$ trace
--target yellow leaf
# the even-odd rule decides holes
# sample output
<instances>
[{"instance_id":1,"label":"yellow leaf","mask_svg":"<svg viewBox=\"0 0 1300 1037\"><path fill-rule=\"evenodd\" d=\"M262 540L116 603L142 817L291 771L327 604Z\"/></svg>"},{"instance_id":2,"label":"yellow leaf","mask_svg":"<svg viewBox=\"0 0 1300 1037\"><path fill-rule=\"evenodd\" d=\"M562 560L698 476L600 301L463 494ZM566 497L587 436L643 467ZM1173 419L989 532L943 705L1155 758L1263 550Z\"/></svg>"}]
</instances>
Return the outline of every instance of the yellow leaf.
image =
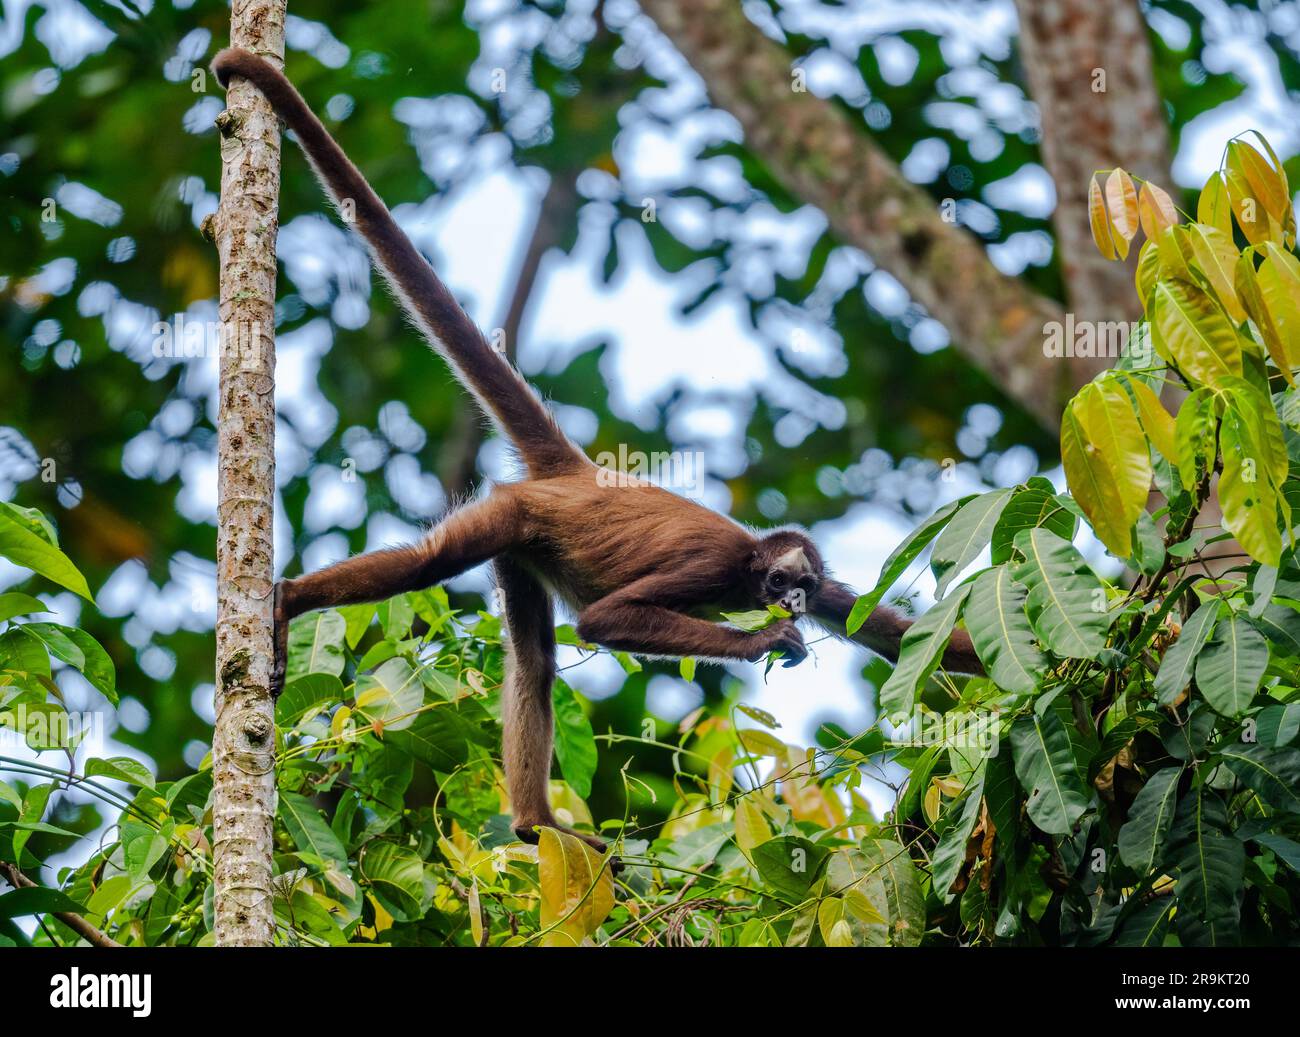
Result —
<instances>
[{"instance_id":1,"label":"yellow leaf","mask_svg":"<svg viewBox=\"0 0 1300 1037\"><path fill-rule=\"evenodd\" d=\"M1117 258L1117 250L1112 231L1103 200L1102 191L1094 174L1089 184L1089 216L1094 242L1104 258L1112 260Z\"/></svg>"},{"instance_id":2,"label":"yellow leaf","mask_svg":"<svg viewBox=\"0 0 1300 1037\"><path fill-rule=\"evenodd\" d=\"M1204 187L1198 200L1197 211L1197 223L1214 228L1231 240L1232 236L1232 211L1226 182L1222 174L1216 171Z\"/></svg>"},{"instance_id":3,"label":"yellow leaf","mask_svg":"<svg viewBox=\"0 0 1300 1037\"><path fill-rule=\"evenodd\" d=\"M851 928L846 919L840 919L833 926L829 935L826 939L827 947L853 947L854 943Z\"/></svg>"},{"instance_id":4,"label":"yellow leaf","mask_svg":"<svg viewBox=\"0 0 1300 1037\"><path fill-rule=\"evenodd\" d=\"M771 838L771 832L763 815L763 811L745 795L736 800L734 818L736 840L738 847L748 855L749 852Z\"/></svg>"},{"instance_id":5,"label":"yellow leaf","mask_svg":"<svg viewBox=\"0 0 1300 1037\"><path fill-rule=\"evenodd\" d=\"M928 821L933 824L939 817L941 810L941 789L932 781L926 790L923 800L923 812Z\"/></svg>"},{"instance_id":6,"label":"yellow leaf","mask_svg":"<svg viewBox=\"0 0 1300 1037\"><path fill-rule=\"evenodd\" d=\"M1239 335L1227 316L1211 297L1194 285L1183 280L1159 281L1152 293L1153 304L1151 321L1154 343L1160 355L1177 366L1189 378L1202 384L1212 384L1223 375L1242 375L1242 359Z\"/></svg>"},{"instance_id":7,"label":"yellow leaf","mask_svg":"<svg viewBox=\"0 0 1300 1037\"><path fill-rule=\"evenodd\" d=\"M468 908L470 917L471 933L474 944L478 946L482 944L484 932L481 903L477 882L473 882L470 888L468 898Z\"/></svg>"},{"instance_id":8,"label":"yellow leaf","mask_svg":"<svg viewBox=\"0 0 1300 1037\"><path fill-rule=\"evenodd\" d=\"M734 782L733 768L734 764L734 756L730 745L723 745L710 760L708 768L708 782L711 792L711 797L714 802L721 802L725 800Z\"/></svg>"},{"instance_id":9,"label":"yellow leaf","mask_svg":"<svg viewBox=\"0 0 1300 1037\"><path fill-rule=\"evenodd\" d=\"M1179 224L1179 216L1171 198L1161 187L1149 181L1144 181L1138 197L1138 210L1141 227L1149 240L1158 240L1164 229Z\"/></svg>"},{"instance_id":10,"label":"yellow leaf","mask_svg":"<svg viewBox=\"0 0 1300 1037\"><path fill-rule=\"evenodd\" d=\"M860 921L866 924L888 925L888 921L875 906L865 892L855 886L842 893L845 906L849 912Z\"/></svg>"},{"instance_id":11,"label":"yellow leaf","mask_svg":"<svg viewBox=\"0 0 1300 1037\"><path fill-rule=\"evenodd\" d=\"M1137 289L1144 313L1148 312L1150 294L1160 276L1160 256L1157 242L1149 240L1141 248L1136 266L1135 279Z\"/></svg>"},{"instance_id":12,"label":"yellow leaf","mask_svg":"<svg viewBox=\"0 0 1300 1037\"><path fill-rule=\"evenodd\" d=\"M1201 273L1219 302L1234 322L1240 323L1247 317L1234 287L1235 270L1239 255L1232 238L1215 228L1197 224L1185 228L1185 232L1180 238L1188 263Z\"/></svg>"},{"instance_id":13,"label":"yellow leaf","mask_svg":"<svg viewBox=\"0 0 1300 1037\"><path fill-rule=\"evenodd\" d=\"M820 901L817 911L817 922L824 941L829 945L831 932L834 926L844 918L844 904L838 897L828 897Z\"/></svg>"},{"instance_id":14,"label":"yellow leaf","mask_svg":"<svg viewBox=\"0 0 1300 1037\"><path fill-rule=\"evenodd\" d=\"M1227 150L1227 166L1230 171L1240 174L1249 186L1251 194L1262 203L1267 213L1280 227L1291 205L1284 172L1279 174L1255 148L1243 140L1230 141Z\"/></svg>"},{"instance_id":15,"label":"yellow leaf","mask_svg":"<svg viewBox=\"0 0 1300 1037\"><path fill-rule=\"evenodd\" d=\"M541 828L538 847L541 902L540 919L543 928L551 930L545 940L548 945L576 945L596 930L608 915L614 903L612 874L605 858L581 839L553 828Z\"/></svg>"},{"instance_id":16,"label":"yellow leaf","mask_svg":"<svg viewBox=\"0 0 1300 1037\"><path fill-rule=\"evenodd\" d=\"M1176 463L1177 459L1175 444L1175 422L1173 416L1164 408L1155 392L1139 379L1132 376L1127 382L1136 400L1143 429L1152 443L1162 456L1171 462Z\"/></svg>"},{"instance_id":17,"label":"yellow leaf","mask_svg":"<svg viewBox=\"0 0 1300 1037\"><path fill-rule=\"evenodd\" d=\"M1260 445L1255 442L1244 415L1229 406L1225 411L1220 430L1223 464L1218 487L1224 525L1251 557L1265 565L1278 566L1281 555L1281 537L1277 520L1277 496L1265 472L1267 462Z\"/></svg>"},{"instance_id":18,"label":"yellow leaf","mask_svg":"<svg viewBox=\"0 0 1300 1037\"><path fill-rule=\"evenodd\" d=\"M1077 397L1068 406L1062 418L1061 435L1062 462L1071 492L1086 515L1099 539L1116 557L1127 558L1131 553L1131 527L1121 521L1123 508L1114 476L1095 445L1090 442L1076 411Z\"/></svg>"},{"instance_id":19,"label":"yellow leaf","mask_svg":"<svg viewBox=\"0 0 1300 1037\"><path fill-rule=\"evenodd\" d=\"M767 732L760 729L737 729L737 735L742 745L748 753L759 756L768 756L780 758L786 754L787 748L786 744Z\"/></svg>"},{"instance_id":20,"label":"yellow leaf","mask_svg":"<svg viewBox=\"0 0 1300 1037\"><path fill-rule=\"evenodd\" d=\"M1120 259L1126 258L1129 250L1129 245L1136 234L1139 222L1137 193L1130 175L1122 168L1115 168L1107 178L1105 186L1105 199L1113 235L1113 240Z\"/></svg>"},{"instance_id":21,"label":"yellow leaf","mask_svg":"<svg viewBox=\"0 0 1300 1037\"><path fill-rule=\"evenodd\" d=\"M1125 529L1124 539L1128 540L1128 530L1146 508L1153 473L1149 450L1130 399L1113 378L1087 384L1074 399L1072 408L1081 425L1088 443L1097 449L1114 483L1120 506L1119 513L1112 518Z\"/></svg>"},{"instance_id":22,"label":"yellow leaf","mask_svg":"<svg viewBox=\"0 0 1300 1037\"><path fill-rule=\"evenodd\" d=\"M1232 163L1232 145L1229 144L1229 164L1222 174L1226 183L1230 203L1233 213L1242 232L1251 244L1261 244L1268 240L1282 241L1282 230L1270 213L1264 200L1258 196L1240 166Z\"/></svg>"},{"instance_id":23,"label":"yellow leaf","mask_svg":"<svg viewBox=\"0 0 1300 1037\"><path fill-rule=\"evenodd\" d=\"M1271 357L1288 382L1295 384L1293 369L1300 365L1300 264L1292 254L1271 242L1261 246L1264 258L1255 274L1264 317L1272 326L1272 337L1256 321Z\"/></svg>"},{"instance_id":24,"label":"yellow leaf","mask_svg":"<svg viewBox=\"0 0 1300 1037\"><path fill-rule=\"evenodd\" d=\"M1217 423L1216 398L1209 388L1201 388L1192 393L1182 404L1176 417L1175 428L1176 447L1180 480L1189 490L1196 485L1200 476L1211 467L1216 451L1216 431Z\"/></svg>"}]
</instances>

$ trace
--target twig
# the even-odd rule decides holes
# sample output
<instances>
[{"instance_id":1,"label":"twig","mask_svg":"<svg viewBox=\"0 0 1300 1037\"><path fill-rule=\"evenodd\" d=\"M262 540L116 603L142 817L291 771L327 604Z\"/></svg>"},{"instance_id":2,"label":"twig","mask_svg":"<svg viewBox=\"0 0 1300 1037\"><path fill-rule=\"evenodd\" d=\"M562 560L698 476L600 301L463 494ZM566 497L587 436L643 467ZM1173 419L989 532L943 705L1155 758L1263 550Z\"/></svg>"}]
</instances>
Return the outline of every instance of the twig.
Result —
<instances>
[{"instance_id":1,"label":"twig","mask_svg":"<svg viewBox=\"0 0 1300 1037\"><path fill-rule=\"evenodd\" d=\"M79 915L69 912L51 912L54 916L93 946L108 947L121 947L122 945ZM0 871L13 888L39 888L39 884L27 877L14 865L0 862Z\"/></svg>"}]
</instances>

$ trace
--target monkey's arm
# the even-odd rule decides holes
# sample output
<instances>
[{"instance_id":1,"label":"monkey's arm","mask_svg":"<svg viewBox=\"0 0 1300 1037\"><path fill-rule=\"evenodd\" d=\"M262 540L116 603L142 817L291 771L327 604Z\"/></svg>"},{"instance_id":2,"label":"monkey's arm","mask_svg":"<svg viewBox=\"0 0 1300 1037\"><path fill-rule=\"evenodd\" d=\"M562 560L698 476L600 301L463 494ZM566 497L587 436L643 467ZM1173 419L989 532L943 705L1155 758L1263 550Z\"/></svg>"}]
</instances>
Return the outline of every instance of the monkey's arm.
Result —
<instances>
[{"instance_id":1,"label":"monkey's arm","mask_svg":"<svg viewBox=\"0 0 1300 1037\"><path fill-rule=\"evenodd\" d=\"M884 606L877 607L857 632L850 636L846 632L846 621L859 595L850 588L834 580L828 580L822 586L810 606L810 612L821 625L838 636L850 638L893 662L897 661L902 637L913 623L894 610ZM950 672L983 675L984 671L967 632L955 629L942 659L942 667Z\"/></svg>"},{"instance_id":2,"label":"monkey's arm","mask_svg":"<svg viewBox=\"0 0 1300 1037\"><path fill-rule=\"evenodd\" d=\"M748 632L689 616L677 610L688 606L690 593L709 581L686 572L648 576L590 605L580 614L577 629L580 638L609 648L647 655L677 657L693 656L754 661L777 649L786 655L785 667L795 665L807 656L806 648L793 620L784 619L760 631Z\"/></svg>"}]
</instances>

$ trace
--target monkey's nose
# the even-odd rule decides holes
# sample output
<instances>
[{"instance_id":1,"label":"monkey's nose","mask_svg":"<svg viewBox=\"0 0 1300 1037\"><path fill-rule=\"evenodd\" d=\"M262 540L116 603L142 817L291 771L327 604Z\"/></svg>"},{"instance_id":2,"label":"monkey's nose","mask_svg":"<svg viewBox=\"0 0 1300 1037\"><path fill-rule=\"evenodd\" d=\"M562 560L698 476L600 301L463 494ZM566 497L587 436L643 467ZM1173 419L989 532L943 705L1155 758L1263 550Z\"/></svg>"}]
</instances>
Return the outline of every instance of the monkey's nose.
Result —
<instances>
[{"instance_id":1,"label":"monkey's nose","mask_svg":"<svg viewBox=\"0 0 1300 1037\"><path fill-rule=\"evenodd\" d=\"M788 597L782 597L778 603L781 608L788 612L793 613L793 605L792 600Z\"/></svg>"}]
</instances>

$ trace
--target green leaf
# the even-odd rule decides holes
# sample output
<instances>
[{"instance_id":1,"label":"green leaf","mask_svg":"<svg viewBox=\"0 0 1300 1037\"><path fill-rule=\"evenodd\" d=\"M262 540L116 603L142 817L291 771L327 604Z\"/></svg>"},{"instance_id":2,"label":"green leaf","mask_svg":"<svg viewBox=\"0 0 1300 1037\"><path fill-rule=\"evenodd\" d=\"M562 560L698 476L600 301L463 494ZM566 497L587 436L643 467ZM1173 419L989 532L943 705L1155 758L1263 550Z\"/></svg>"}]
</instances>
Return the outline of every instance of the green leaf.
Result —
<instances>
[{"instance_id":1,"label":"green leaf","mask_svg":"<svg viewBox=\"0 0 1300 1037\"><path fill-rule=\"evenodd\" d=\"M591 794L592 778L597 768L598 754L591 723L576 694L564 681L556 680L553 690L555 725L555 754L563 777L578 795L584 799Z\"/></svg>"},{"instance_id":2,"label":"green leaf","mask_svg":"<svg viewBox=\"0 0 1300 1037\"><path fill-rule=\"evenodd\" d=\"M80 670L86 664L84 655L74 642L65 634L65 629L55 624L35 622L22 625L21 630L42 642L54 657Z\"/></svg>"},{"instance_id":3,"label":"green leaf","mask_svg":"<svg viewBox=\"0 0 1300 1037\"><path fill-rule=\"evenodd\" d=\"M424 687L417 671L404 658L396 657L385 662L372 673L358 676L355 686L355 712L371 723L380 722L386 734L401 731L410 727L424 702Z\"/></svg>"},{"instance_id":4,"label":"green leaf","mask_svg":"<svg viewBox=\"0 0 1300 1037\"><path fill-rule=\"evenodd\" d=\"M916 692L937 666L950 639L953 627L969 593L970 585L964 585L936 604L923 616L910 626L903 635L898 662L894 670L879 692L881 710L887 717L901 717L910 713Z\"/></svg>"},{"instance_id":5,"label":"green leaf","mask_svg":"<svg viewBox=\"0 0 1300 1037\"><path fill-rule=\"evenodd\" d=\"M987 544L997 521L1013 493L1012 489L1002 489L980 495L963 506L940 533L934 543L931 558L931 566L937 581L935 595L939 599L946 593L951 581L973 562Z\"/></svg>"},{"instance_id":6,"label":"green leaf","mask_svg":"<svg viewBox=\"0 0 1300 1037\"><path fill-rule=\"evenodd\" d=\"M1237 944L1239 938L1240 894L1244 880L1245 851L1242 843L1232 835L1224 802L1215 791L1202 784L1193 788L1180 803L1169 842L1170 861L1178 871L1176 921L1181 942L1186 946L1220 946Z\"/></svg>"},{"instance_id":7,"label":"green leaf","mask_svg":"<svg viewBox=\"0 0 1300 1037\"><path fill-rule=\"evenodd\" d=\"M1231 615L1220 618L1216 624L1210 641L1198 656L1195 669L1197 686L1207 702L1220 716L1237 717L1248 708L1268 665L1268 646L1263 636L1242 616Z\"/></svg>"},{"instance_id":8,"label":"green leaf","mask_svg":"<svg viewBox=\"0 0 1300 1037\"><path fill-rule=\"evenodd\" d=\"M20 566L29 569L92 602L93 598L84 577L68 557L56 547L19 522L9 507L0 508L0 555Z\"/></svg>"},{"instance_id":9,"label":"green leaf","mask_svg":"<svg viewBox=\"0 0 1300 1037\"><path fill-rule=\"evenodd\" d=\"M777 620L777 614L766 609L739 612L722 612L723 619L744 631L752 632L764 629Z\"/></svg>"},{"instance_id":10,"label":"green leaf","mask_svg":"<svg viewBox=\"0 0 1300 1037\"><path fill-rule=\"evenodd\" d=\"M1224 528L1231 532L1251 557L1264 564L1278 566L1281 556L1282 538L1278 526L1278 497L1269 476L1273 463L1273 452L1258 424L1258 418L1253 418L1237 406L1227 406L1223 415L1220 430L1223 465L1218 486L1218 496L1222 508Z\"/></svg>"},{"instance_id":11,"label":"green leaf","mask_svg":"<svg viewBox=\"0 0 1300 1037\"><path fill-rule=\"evenodd\" d=\"M337 610L329 609L294 618L290 626L286 683L306 674L321 672L338 676L342 674L346 660L344 646L347 628L346 620Z\"/></svg>"},{"instance_id":12,"label":"green leaf","mask_svg":"<svg viewBox=\"0 0 1300 1037\"><path fill-rule=\"evenodd\" d=\"M298 848L326 860L334 861L346 867L348 856L345 848L326 821L322 811L304 796L289 792L280 792L278 813L289 834Z\"/></svg>"},{"instance_id":13,"label":"green leaf","mask_svg":"<svg viewBox=\"0 0 1300 1037\"><path fill-rule=\"evenodd\" d=\"M0 595L0 621L6 621L16 616L38 613L44 613L49 611L48 607L39 599L20 592L9 592Z\"/></svg>"},{"instance_id":14,"label":"green leaf","mask_svg":"<svg viewBox=\"0 0 1300 1037\"><path fill-rule=\"evenodd\" d=\"M1214 598L1200 606L1189 618L1182 628L1177 641L1168 648L1161 662L1154 684L1158 703L1163 706L1171 705L1186 688L1192 678L1196 658L1208 640L1220 613L1222 604L1220 599Z\"/></svg>"},{"instance_id":15,"label":"green leaf","mask_svg":"<svg viewBox=\"0 0 1300 1037\"><path fill-rule=\"evenodd\" d=\"M1274 603L1265 607L1260 615L1251 620L1258 630L1283 654L1294 657L1300 654L1300 612L1282 604Z\"/></svg>"},{"instance_id":16,"label":"green leaf","mask_svg":"<svg viewBox=\"0 0 1300 1037\"><path fill-rule=\"evenodd\" d=\"M1230 770L1248 787L1255 791L1265 802L1278 809L1292 813L1300 813L1300 750L1292 748L1274 748L1259 744L1230 744L1220 748L1219 754Z\"/></svg>"},{"instance_id":17,"label":"green leaf","mask_svg":"<svg viewBox=\"0 0 1300 1037\"><path fill-rule=\"evenodd\" d=\"M917 868L908 852L900 843L891 839L867 838L860 844L870 871L880 876L884 883L888 911L890 938L893 946L918 946L924 936L927 920L924 897Z\"/></svg>"},{"instance_id":18,"label":"green leaf","mask_svg":"<svg viewBox=\"0 0 1300 1037\"><path fill-rule=\"evenodd\" d=\"M112 705L116 705L120 702L116 687L116 678L115 667L110 656L93 636L83 630L69 627L62 627L63 634L82 652L83 664L77 667L89 683L104 695Z\"/></svg>"},{"instance_id":19,"label":"green leaf","mask_svg":"<svg viewBox=\"0 0 1300 1037\"><path fill-rule=\"evenodd\" d=\"M481 727L467 718L463 702L457 706L443 705L425 711L418 715L410 726L403 729L386 731L384 738L386 743L420 760L436 771L449 772L468 761L470 744L486 745L490 740Z\"/></svg>"},{"instance_id":20,"label":"green leaf","mask_svg":"<svg viewBox=\"0 0 1300 1037\"><path fill-rule=\"evenodd\" d=\"M1164 852L1165 842L1174 820L1179 780L1183 768L1175 766L1161 769L1151 775L1138 793L1129 810L1127 822L1120 828L1118 835L1118 847L1121 860L1140 876L1145 876L1161 862Z\"/></svg>"},{"instance_id":21,"label":"green leaf","mask_svg":"<svg viewBox=\"0 0 1300 1037\"><path fill-rule=\"evenodd\" d=\"M66 913L83 914L86 910L84 906L60 891L41 887L25 887L0 894L0 919L5 919L54 913Z\"/></svg>"},{"instance_id":22,"label":"green leaf","mask_svg":"<svg viewBox=\"0 0 1300 1037\"><path fill-rule=\"evenodd\" d=\"M15 671L49 677L51 673L48 651L43 643L20 627L12 627L0 635L0 669Z\"/></svg>"},{"instance_id":23,"label":"green leaf","mask_svg":"<svg viewBox=\"0 0 1300 1037\"><path fill-rule=\"evenodd\" d=\"M1011 692L1026 694L1034 691L1046 666L1046 659L1038 648L1033 630L1025 612L1027 593L1022 586L1013 581L1006 565L983 572L974 582L964 614L966 624L976 651L989 676L998 687Z\"/></svg>"},{"instance_id":24,"label":"green leaf","mask_svg":"<svg viewBox=\"0 0 1300 1037\"><path fill-rule=\"evenodd\" d=\"M408 636L415 614L413 607L405 595L399 595L377 604L377 615L386 639L394 641L400 641ZM345 638L346 636L346 619L345 621Z\"/></svg>"},{"instance_id":25,"label":"green leaf","mask_svg":"<svg viewBox=\"0 0 1300 1037\"><path fill-rule=\"evenodd\" d=\"M1105 645L1110 622L1105 589L1074 546L1047 530L1033 529L1016 534L1015 546L1025 559L1012 570L1012 576L1028 588L1026 612L1041 641L1051 651L1061 657L1095 658Z\"/></svg>"},{"instance_id":26,"label":"green leaf","mask_svg":"<svg viewBox=\"0 0 1300 1037\"><path fill-rule=\"evenodd\" d=\"M126 871L134 883L141 883L148 877L151 870L167 852L170 834L175 829L171 822L166 822L163 830L132 820L126 820L120 824L120 838Z\"/></svg>"},{"instance_id":27,"label":"green leaf","mask_svg":"<svg viewBox=\"0 0 1300 1037\"><path fill-rule=\"evenodd\" d=\"M377 841L368 843L359 861L359 872L377 899L397 921L412 922L421 918L429 906L430 898L424 879L424 864L418 853L412 848L387 841Z\"/></svg>"},{"instance_id":28,"label":"green leaf","mask_svg":"<svg viewBox=\"0 0 1300 1037\"><path fill-rule=\"evenodd\" d=\"M771 839L752 849L751 856L763 882L781 897L793 903L799 903L807 897L810 886L818 876L829 853L827 848L802 838L786 836Z\"/></svg>"},{"instance_id":29,"label":"green leaf","mask_svg":"<svg viewBox=\"0 0 1300 1037\"><path fill-rule=\"evenodd\" d=\"M1256 734L1260 745L1274 747L1286 746L1300 737L1300 701L1286 704L1273 704L1262 709L1257 716Z\"/></svg>"},{"instance_id":30,"label":"green leaf","mask_svg":"<svg viewBox=\"0 0 1300 1037\"><path fill-rule=\"evenodd\" d=\"M378 606L372 602L354 605L342 606L337 609L338 613L343 616L345 623L345 640L349 648L355 649L376 615Z\"/></svg>"},{"instance_id":31,"label":"green leaf","mask_svg":"<svg viewBox=\"0 0 1300 1037\"><path fill-rule=\"evenodd\" d=\"M155 780L148 768L138 761L128 757L117 756L105 759L91 758L86 763L84 772L87 777L101 776L125 782L144 788L155 788Z\"/></svg>"},{"instance_id":32,"label":"green leaf","mask_svg":"<svg viewBox=\"0 0 1300 1037\"><path fill-rule=\"evenodd\" d=\"M1182 485L1189 490L1197 485L1205 473L1213 468L1217 447L1217 414L1215 394L1209 389L1199 388L1184 400L1175 419L1175 442L1178 472Z\"/></svg>"},{"instance_id":33,"label":"green leaf","mask_svg":"<svg viewBox=\"0 0 1300 1037\"><path fill-rule=\"evenodd\" d=\"M983 798L983 773L962 800L960 812L942 833L931 857L932 889L944 904L950 902L955 894L951 890L965 861L967 843L978 819ZM956 814L956 803L948 812Z\"/></svg>"},{"instance_id":34,"label":"green leaf","mask_svg":"<svg viewBox=\"0 0 1300 1037\"><path fill-rule=\"evenodd\" d=\"M1015 771L1022 786L1028 794L1027 809L1030 818L1044 832L1054 835L1068 835L1089 804L1080 783L1069 738L1055 711L1048 708L1043 715L1031 714L1013 724L1010 734Z\"/></svg>"},{"instance_id":35,"label":"green leaf","mask_svg":"<svg viewBox=\"0 0 1300 1037\"><path fill-rule=\"evenodd\" d=\"M1121 922L1113 946L1122 947L1162 947L1169 927L1169 918L1172 906L1166 898L1158 898L1142 906Z\"/></svg>"},{"instance_id":36,"label":"green leaf","mask_svg":"<svg viewBox=\"0 0 1300 1037\"><path fill-rule=\"evenodd\" d=\"M337 676L327 673L308 673L289 682L275 704L276 724L283 728L292 727L313 709L342 701L344 696L343 684Z\"/></svg>"},{"instance_id":37,"label":"green leaf","mask_svg":"<svg viewBox=\"0 0 1300 1037\"><path fill-rule=\"evenodd\" d=\"M1051 483L1040 477L1034 477L1007 503L994 528L990 542L992 565L1001 565L1011 559L1014 536L1022 530L1043 526L1068 541L1073 539L1077 525L1076 517L1062 506Z\"/></svg>"},{"instance_id":38,"label":"green leaf","mask_svg":"<svg viewBox=\"0 0 1300 1037\"><path fill-rule=\"evenodd\" d=\"M962 506L975 498L968 496L944 506L927 519L894 550L883 565L880 577L873 589L860 597L853 607L846 623L847 633L852 634L858 630L879 604L885 594L912 563L947 524Z\"/></svg>"},{"instance_id":39,"label":"green leaf","mask_svg":"<svg viewBox=\"0 0 1300 1037\"><path fill-rule=\"evenodd\" d=\"M1213 385L1222 375L1242 375L1242 360L1240 340L1231 320L1212 298L1198 287L1182 280L1169 279L1158 281L1152 292L1151 323L1154 343L1158 352L1196 383Z\"/></svg>"}]
</instances>

